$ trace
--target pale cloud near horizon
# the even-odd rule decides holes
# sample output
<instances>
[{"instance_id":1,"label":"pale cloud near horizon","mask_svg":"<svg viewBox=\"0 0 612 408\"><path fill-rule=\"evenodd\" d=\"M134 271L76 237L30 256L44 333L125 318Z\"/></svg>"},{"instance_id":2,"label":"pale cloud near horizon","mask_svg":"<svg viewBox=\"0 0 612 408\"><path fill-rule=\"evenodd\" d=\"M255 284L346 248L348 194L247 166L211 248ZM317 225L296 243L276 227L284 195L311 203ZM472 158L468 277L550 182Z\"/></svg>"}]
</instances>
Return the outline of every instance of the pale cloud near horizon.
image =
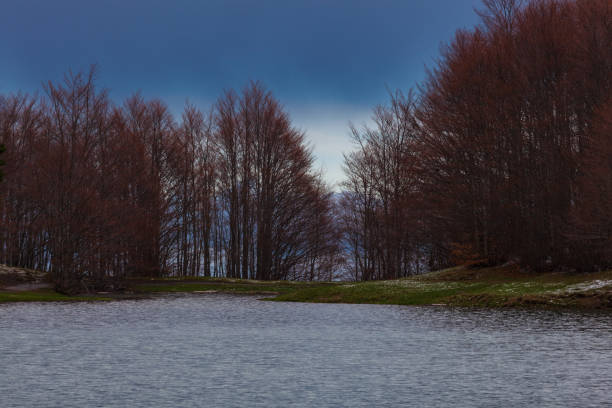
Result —
<instances>
[{"instance_id":1,"label":"pale cloud near horizon","mask_svg":"<svg viewBox=\"0 0 612 408\"><path fill-rule=\"evenodd\" d=\"M344 178L343 166L343 154L357 150L350 137L350 123L359 128L372 125L372 107L352 106L339 103L318 103L314 102L309 104L297 103L283 103L283 108L289 115L293 125L305 133L305 141L312 150L315 157L315 171L321 170L324 178L329 185L336 191L340 190L340 184ZM192 97L188 99L171 95L164 99L170 101L169 106L176 120L179 122L186 102L194 105L205 113L209 111L214 105L214 101L203 98Z\"/></svg>"},{"instance_id":2,"label":"pale cloud near horizon","mask_svg":"<svg viewBox=\"0 0 612 408\"><path fill-rule=\"evenodd\" d=\"M312 148L316 158L315 167L322 170L324 178L336 192L340 190L339 184L345 177L342 169L343 155L357 149L350 137L350 123L359 128L371 124L371 109L366 107L328 104L318 104L293 106L287 103L286 107L295 126L305 132L307 142Z\"/></svg>"},{"instance_id":3,"label":"pale cloud near horizon","mask_svg":"<svg viewBox=\"0 0 612 408\"><path fill-rule=\"evenodd\" d=\"M407 90L427 77L425 66L435 64L441 44L453 38L456 29L474 26L480 20L473 7L479 7L481 0L424 0L375 2L311 0L291 1L275 0L260 2L245 0L194 1L106 0L102 2L88 2L80 0L4 1L3 15L9 16L0 25L0 94L21 91L41 94L41 83L46 80L61 81L65 72L85 70L94 62L98 67L98 86L109 89L109 96L119 104L138 89L145 99L161 97L179 120L186 98L206 113L225 89L242 89L250 79L259 80L279 99L292 118L294 125L304 131L327 181L335 185L343 179L342 154L354 149L349 136L349 121L358 126L370 122L371 107L389 100L384 88Z\"/></svg>"}]
</instances>

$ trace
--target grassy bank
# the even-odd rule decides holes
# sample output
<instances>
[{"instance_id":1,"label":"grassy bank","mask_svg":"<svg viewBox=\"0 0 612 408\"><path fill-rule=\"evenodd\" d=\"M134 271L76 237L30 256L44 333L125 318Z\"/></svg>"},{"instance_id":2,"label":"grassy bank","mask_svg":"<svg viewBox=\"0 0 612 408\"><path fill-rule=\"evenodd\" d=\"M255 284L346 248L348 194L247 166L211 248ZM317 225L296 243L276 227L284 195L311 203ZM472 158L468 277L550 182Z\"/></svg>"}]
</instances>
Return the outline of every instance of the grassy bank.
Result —
<instances>
[{"instance_id":1,"label":"grassy bank","mask_svg":"<svg viewBox=\"0 0 612 408\"><path fill-rule=\"evenodd\" d=\"M334 303L363 303L409 305L443 305L477 307L544 307L548 308L563 307L594 308L612 309L612 271L589 274L578 274L558 273L536 274L526 273L513 266L505 267L475 269L459 267L399 280L339 284L335 286L301 290L281 295L271 300Z\"/></svg>"},{"instance_id":2,"label":"grassy bank","mask_svg":"<svg viewBox=\"0 0 612 408\"><path fill-rule=\"evenodd\" d=\"M15 302L68 302L91 301L96 301L111 300L111 298L99 296L69 296L56 292L51 289L39 289L41 290L25 291L6 291L0 290L0 303Z\"/></svg>"},{"instance_id":3,"label":"grassy bank","mask_svg":"<svg viewBox=\"0 0 612 408\"><path fill-rule=\"evenodd\" d=\"M270 301L312 302L319 303L358 303L412 305L441 305L479 307L525 307L548 308L570 307L594 309L612 309L612 271L586 274L558 273L535 274L521 271L516 265L491 268L475 268L459 267L408 278L396 280L369 282L320 283L203 278L195 279L133 279L125 282L129 290L123 294L105 295L101 297L86 296L70 297L56 293L49 289L34 291L9 292L0 290L0 302L23 301L88 301L112 298L116 299L153 296L162 293L190 293L199 294L220 293L257 295Z\"/></svg>"},{"instance_id":4,"label":"grassy bank","mask_svg":"<svg viewBox=\"0 0 612 408\"><path fill-rule=\"evenodd\" d=\"M586 274L556 273L536 274L524 272L515 266L476 268L458 267L414 277L396 280L352 283L327 283L271 282L221 279L205 279L185 281L169 280L142 281L134 284L134 291L142 293L181 292L254 294L264 296L270 301L314 302L319 303L358 303L412 305L439 305L489 307L547 307L612 308L612 271Z\"/></svg>"},{"instance_id":5,"label":"grassy bank","mask_svg":"<svg viewBox=\"0 0 612 408\"><path fill-rule=\"evenodd\" d=\"M179 293L183 292L200 293L217 293L240 294L272 296L279 295L285 295L310 289L319 290L328 287L336 287L338 283L275 281L264 281L218 278L189 278L180 280L174 279L159 279L143 280L139 279L131 280L129 285L135 293L145 294L158 293Z\"/></svg>"}]
</instances>

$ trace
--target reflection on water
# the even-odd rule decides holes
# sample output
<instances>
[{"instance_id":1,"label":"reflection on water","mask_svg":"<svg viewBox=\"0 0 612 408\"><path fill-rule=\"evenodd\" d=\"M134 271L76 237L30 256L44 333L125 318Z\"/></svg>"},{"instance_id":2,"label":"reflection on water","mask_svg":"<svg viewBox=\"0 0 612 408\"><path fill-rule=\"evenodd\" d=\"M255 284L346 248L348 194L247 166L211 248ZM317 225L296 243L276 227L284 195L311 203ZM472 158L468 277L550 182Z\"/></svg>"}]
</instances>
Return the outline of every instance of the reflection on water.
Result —
<instances>
[{"instance_id":1,"label":"reflection on water","mask_svg":"<svg viewBox=\"0 0 612 408\"><path fill-rule=\"evenodd\" d=\"M566 312L491 311L441 308L361 305L334 305L261 302L252 297L217 295L194 296L173 296L150 300L101 303L0 305L0 407L78 407L93 406L116 407L287 407L291 406L338 407L538 406L600 407L610 403L612 395L612 314L586 314Z\"/></svg>"}]
</instances>

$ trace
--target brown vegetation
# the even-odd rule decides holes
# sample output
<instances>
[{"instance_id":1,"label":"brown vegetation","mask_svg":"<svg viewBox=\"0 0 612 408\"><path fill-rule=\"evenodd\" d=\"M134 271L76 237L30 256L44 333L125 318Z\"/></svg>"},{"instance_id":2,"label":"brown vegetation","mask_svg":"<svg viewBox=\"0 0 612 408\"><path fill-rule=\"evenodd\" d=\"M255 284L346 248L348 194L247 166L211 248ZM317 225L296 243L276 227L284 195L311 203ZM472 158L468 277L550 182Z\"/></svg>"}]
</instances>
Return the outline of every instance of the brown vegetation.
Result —
<instances>
[{"instance_id":1,"label":"brown vegetation","mask_svg":"<svg viewBox=\"0 0 612 408\"><path fill-rule=\"evenodd\" d=\"M374 108L374 127L351 130L357 150L345 157L346 180L337 200L313 167L313 155L279 102L258 83L251 83L239 93L231 90L223 94L207 114L188 104L178 122L162 101L133 96L119 106L112 103L105 92L95 89L94 72L67 76L62 83L47 83L42 99L23 95L0 96L0 145L6 145L3 185L0 195L0 263L51 272L58 290L68 293L116 287L126 276L222 277L267 280L331 280L344 260L352 280L395 279L455 264L485 265L516 264L529 270L564 268L590 270L612 267L612 98L612 3L608 0L483 0L482 23L472 30L459 30L417 92L391 94L390 104Z\"/></svg>"},{"instance_id":2,"label":"brown vegetation","mask_svg":"<svg viewBox=\"0 0 612 408\"><path fill-rule=\"evenodd\" d=\"M609 267L612 263L611 229L612 155L609 139L612 131L610 101L612 86L612 3L608 0L541 0L525 2L514 0L485 0L481 25L470 31L461 30L443 50L441 59L421 86L418 99L392 96L390 106L374 110L375 128L355 133L360 149L345 159L348 177L345 199L353 208L345 222L347 246L351 248L354 274L359 279L390 278L416 272L417 259L433 268L454 263L497 264L513 260L533 270L569 267L588 270ZM398 267L400 258L406 266Z\"/></svg>"},{"instance_id":3,"label":"brown vegetation","mask_svg":"<svg viewBox=\"0 0 612 408\"><path fill-rule=\"evenodd\" d=\"M265 279L331 279L329 263L338 256L331 223L332 211L330 192L312 168L312 155L305 146L303 134L295 129L277 101L259 84L248 85L240 96L231 91L222 97L210 114L205 115L191 105L187 106L178 124L162 101L146 101L137 94L120 106L112 105L105 92L95 89L93 68L89 75L69 74L62 83L47 83L43 99L17 95L0 97L0 143L6 145L6 176L0 197L0 262L50 272L57 289L64 293L82 292L91 289L113 289L127 276L222 276Z\"/></svg>"}]
</instances>

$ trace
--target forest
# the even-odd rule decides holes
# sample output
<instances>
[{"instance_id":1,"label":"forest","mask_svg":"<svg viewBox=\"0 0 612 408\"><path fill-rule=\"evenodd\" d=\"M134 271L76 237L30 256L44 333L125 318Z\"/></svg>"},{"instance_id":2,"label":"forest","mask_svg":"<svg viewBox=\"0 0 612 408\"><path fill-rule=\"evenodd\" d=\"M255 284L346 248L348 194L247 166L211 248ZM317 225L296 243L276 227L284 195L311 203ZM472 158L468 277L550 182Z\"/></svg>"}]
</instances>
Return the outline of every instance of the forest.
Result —
<instances>
[{"instance_id":1,"label":"forest","mask_svg":"<svg viewBox=\"0 0 612 408\"><path fill-rule=\"evenodd\" d=\"M612 265L612 0L483 0L478 27L460 31L442 48L437 62L414 90L392 92L387 103L372 109L373 126L350 126L355 150L344 155L345 180L337 191L325 182L323 174L316 169L306 133L296 127L278 99L259 81L221 94L213 106L201 108L188 104L177 118L161 99L147 100L137 93L118 104L96 85L96 70L67 74L62 81L44 83L40 97L23 94L0 95L0 231L0 263L49 272L58 291L68 293L117 288L127 277L221 277L264 280L372 280L397 279L449 266L467 264L500 265L511 262L533 272L556 270L600 271Z\"/></svg>"}]
</instances>

